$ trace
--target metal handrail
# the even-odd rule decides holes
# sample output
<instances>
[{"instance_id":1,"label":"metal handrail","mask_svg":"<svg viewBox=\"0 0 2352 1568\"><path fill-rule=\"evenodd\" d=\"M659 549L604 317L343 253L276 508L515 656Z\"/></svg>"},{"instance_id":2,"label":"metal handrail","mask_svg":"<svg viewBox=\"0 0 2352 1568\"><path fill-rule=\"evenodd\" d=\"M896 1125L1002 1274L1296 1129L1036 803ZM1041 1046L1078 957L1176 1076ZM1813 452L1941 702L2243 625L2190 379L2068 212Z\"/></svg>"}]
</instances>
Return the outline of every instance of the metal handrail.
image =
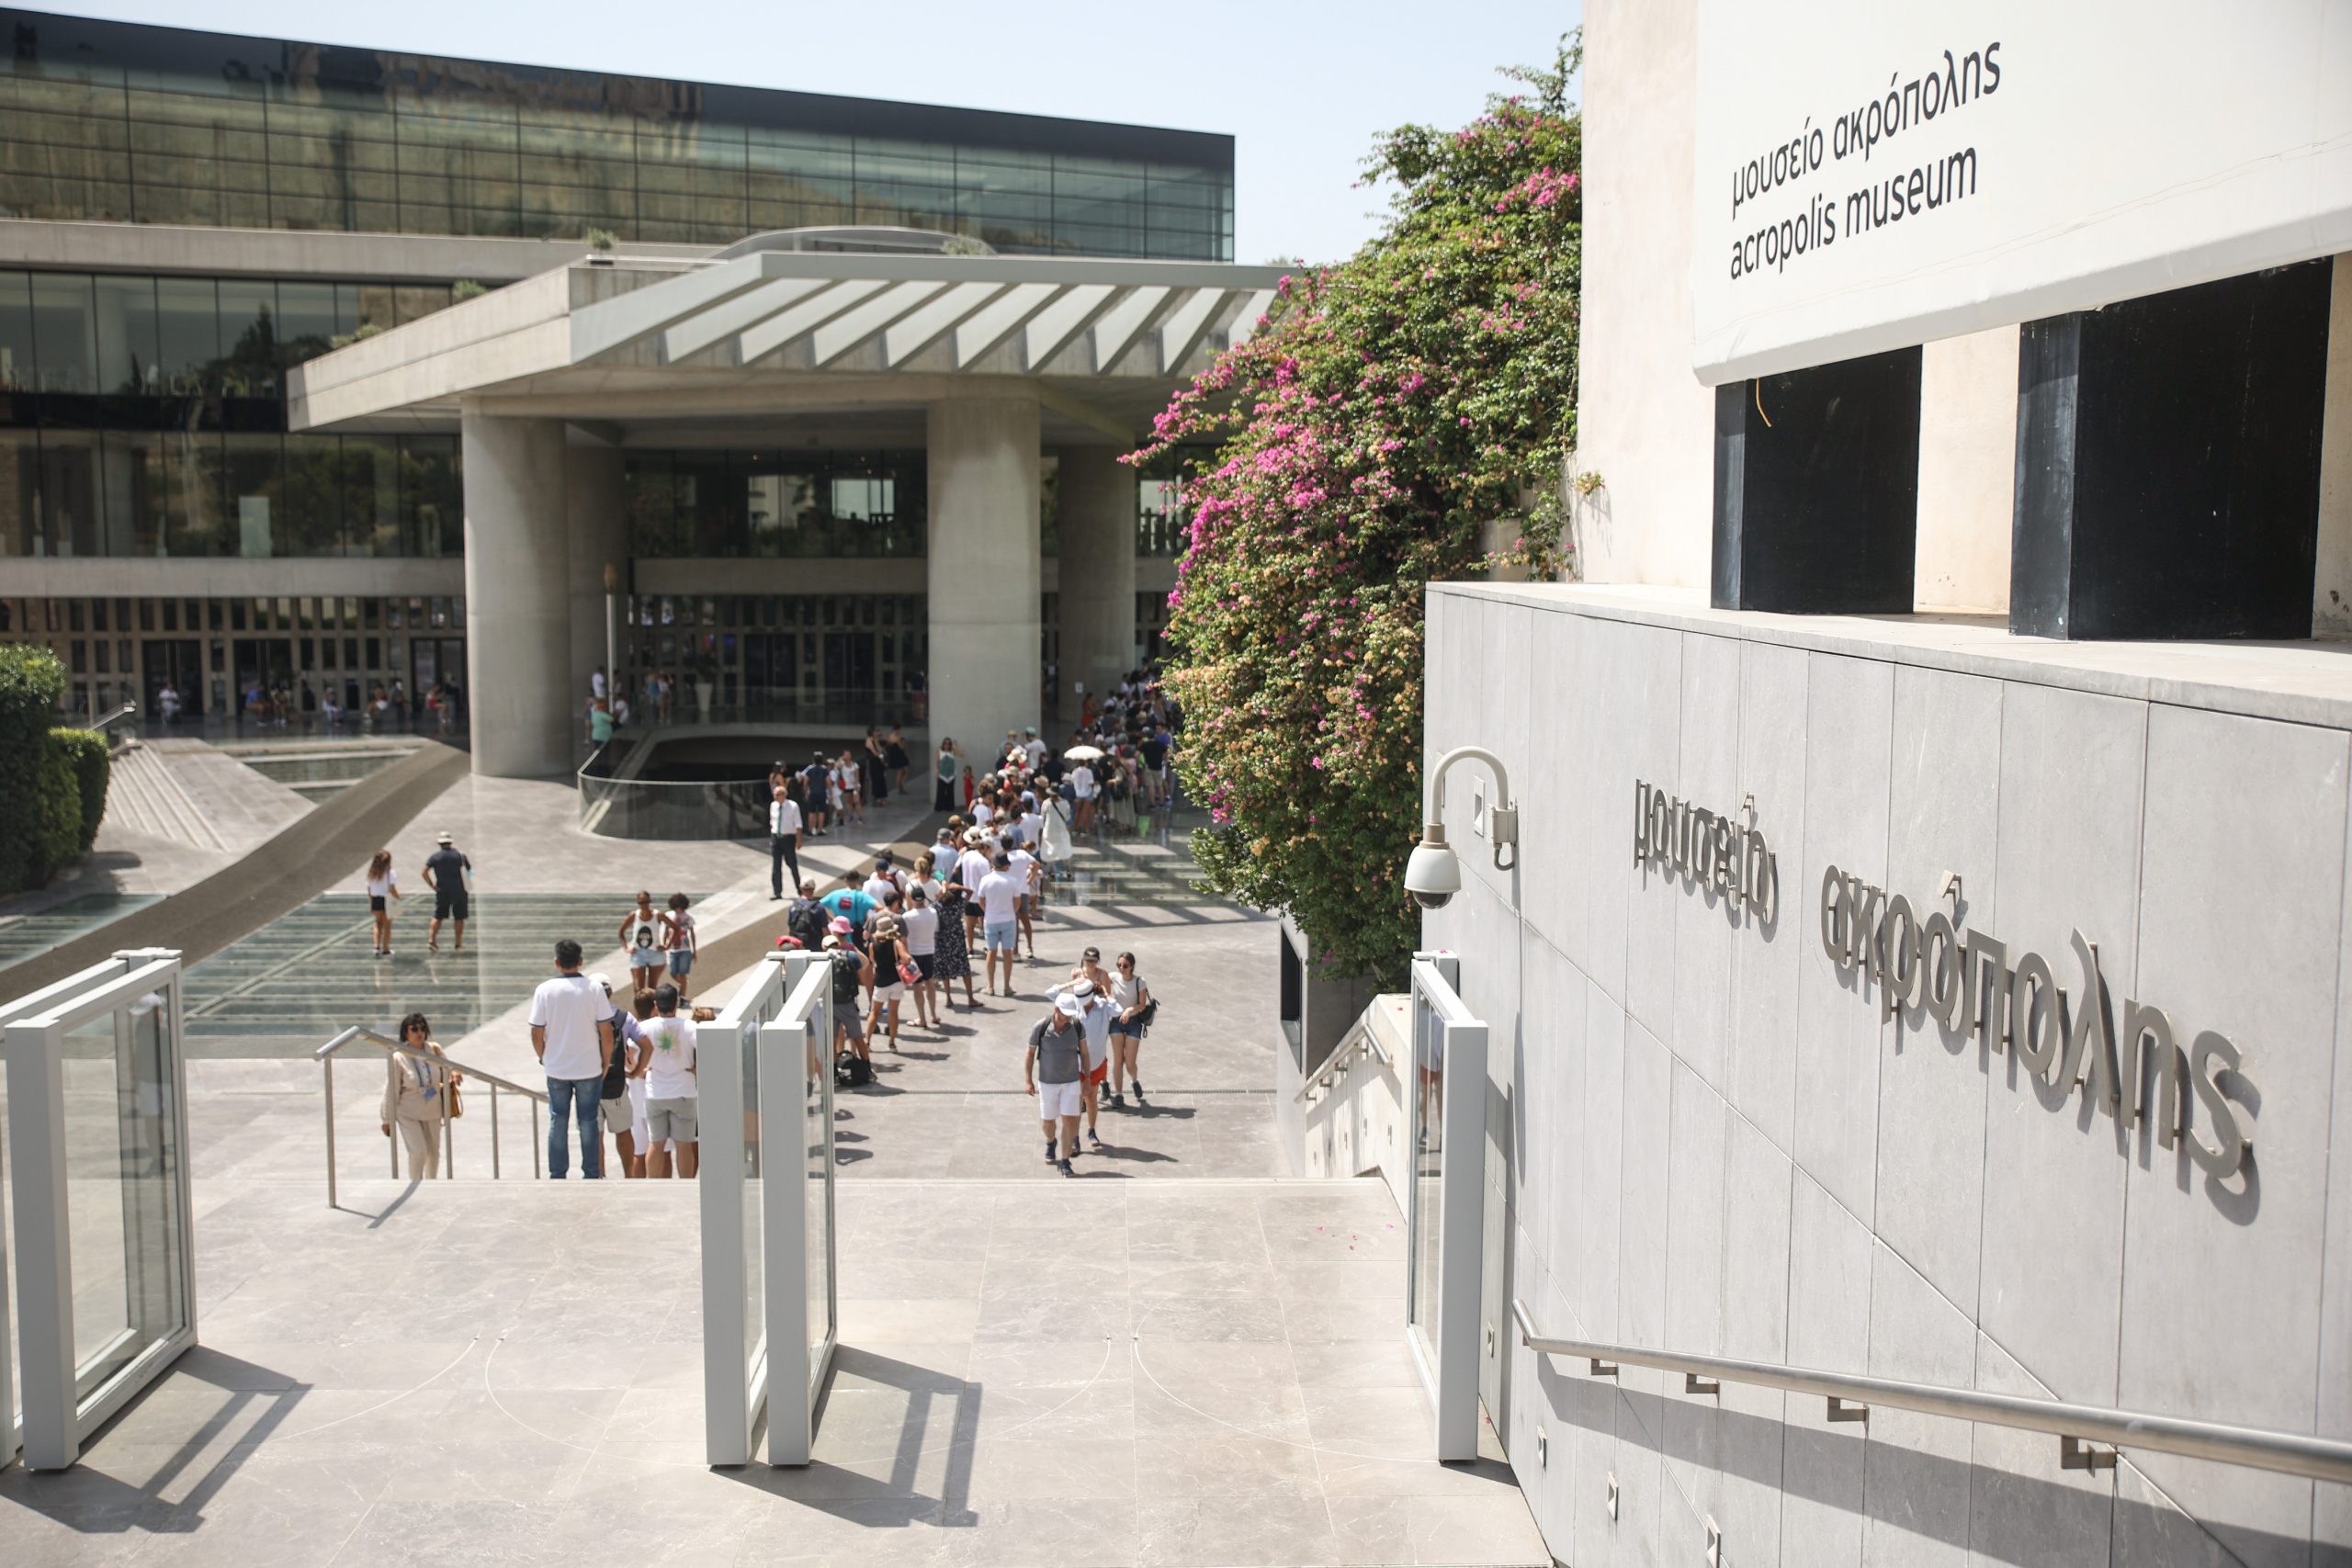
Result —
<instances>
[{"instance_id":1,"label":"metal handrail","mask_svg":"<svg viewBox=\"0 0 2352 1568\"><path fill-rule=\"evenodd\" d=\"M86 727L93 732L102 732L114 723L139 711L139 705L134 701L125 703L102 717L96 718Z\"/></svg>"},{"instance_id":2,"label":"metal handrail","mask_svg":"<svg viewBox=\"0 0 2352 1568\"><path fill-rule=\"evenodd\" d=\"M2059 1437L2063 1469L2110 1468L2115 1456L2084 1449L2086 1440L2162 1452L2318 1480L2352 1483L2352 1442L2108 1407L1703 1355L1682 1354L1620 1344L1545 1337L1534 1330L1523 1303L1514 1298L1511 1310L1522 1343L1538 1353L1583 1359L1593 1377L1615 1377L1621 1364L1683 1373L1685 1393L1717 1396L1725 1381L1826 1398L1831 1421L1866 1421L1871 1404Z\"/></svg>"},{"instance_id":3,"label":"metal handrail","mask_svg":"<svg viewBox=\"0 0 2352 1568\"><path fill-rule=\"evenodd\" d=\"M421 1059L449 1073L466 1075L491 1086L489 1112L493 1180L503 1178L497 1095L502 1088L542 1107L548 1102L545 1093L442 1055L421 1051L362 1027L354 1025L315 1049L312 1056L322 1064L325 1123L327 1181L330 1209L336 1206L335 1132L333 1067L335 1056L353 1043L364 1043L390 1054ZM454 1177L454 1141L451 1135L451 1095L440 1096L442 1129L441 1148L444 1179ZM535 1180L544 1176L537 1134L531 1139ZM400 1145L398 1139L389 1140L392 1178L398 1179Z\"/></svg>"},{"instance_id":4,"label":"metal handrail","mask_svg":"<svg viewBox=\"0 0 2352 1568\"><path fill-rule=\"evenodd\" d=\"M1351 1031L1306 1081L1294 1098L1302 1104L1315 1089L1326 1086L1357 1057L1368 1054L1375 1056L1383 1066L1393 1066L1393 1060L1386 1049L1374 1039L1369 1026L1361 1018Z\"/></svg>"}]
</instances>

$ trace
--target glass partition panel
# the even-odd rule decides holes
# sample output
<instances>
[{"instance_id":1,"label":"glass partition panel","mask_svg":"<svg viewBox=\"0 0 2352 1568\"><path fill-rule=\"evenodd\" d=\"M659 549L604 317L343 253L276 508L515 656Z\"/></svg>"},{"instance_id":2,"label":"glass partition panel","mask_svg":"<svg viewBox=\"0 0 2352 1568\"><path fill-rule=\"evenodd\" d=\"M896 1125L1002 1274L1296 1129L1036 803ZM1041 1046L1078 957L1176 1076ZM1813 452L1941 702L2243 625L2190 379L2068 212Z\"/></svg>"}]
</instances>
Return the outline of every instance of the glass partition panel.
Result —
<instances>
[{"instance_id":1,"label":"glass partition panel","mask_svg":"<svg viewBox=\"0 0 2352 1568\"><path fill-rule=\"evenodd\" d=\"M7 1045L8 1175L17 1230L15 1258L25 1458L32 1469L59 1469L76 1462L82 1442L195 1341L177 953L164 951L131 952L0 1008Z\"/></svg>"}]
</instances>

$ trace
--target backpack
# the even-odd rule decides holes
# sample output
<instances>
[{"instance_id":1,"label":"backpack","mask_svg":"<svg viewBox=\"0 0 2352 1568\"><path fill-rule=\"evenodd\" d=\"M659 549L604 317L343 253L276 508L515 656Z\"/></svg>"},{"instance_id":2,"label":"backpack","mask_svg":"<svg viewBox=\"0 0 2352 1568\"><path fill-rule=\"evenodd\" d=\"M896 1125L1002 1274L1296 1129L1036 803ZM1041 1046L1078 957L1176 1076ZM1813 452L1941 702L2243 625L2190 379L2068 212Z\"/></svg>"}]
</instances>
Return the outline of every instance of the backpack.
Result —
<instances>
[{"instance_id":1,"label":"backpack","mask_svg":"<svg viewBox=\"0 0 2352 1568\"><path fill-rule=\"evenodd\" d=\"M836 1086L842 1089L865 1088L872 1083L873 1072L870 1063L852 1051L844 1050L838 1055L834 1066Z\"/></svg>"},{"instance_id":2,"label":"backpack","mask_svg":"<svg viewBox=\"0 0 2352 1568\"><path fill-rule=\"evenodd\" d=\"M860 996L862 962L855 953L837 951L832 956L833 975L833 1000L836 1006L854 1005Z\"/></svg>"},{"instance_id":3,"label":"backpack","mask_svg":"<svg viewBox=\"0 0 2352 1568\"><path fill-rule=\"evenodd\" d=\"M812 952L820 951L830 922L822 905L814 899L804 899L795 903L787 916L787 929L791 935L799 940L804 949Z\"/></svg>"},{"instance_id":4,"label":"backpack","mask_svg":"<svg viewBox=\"0 0 2352 1568\"><path fill-rule=\"evenodd\" d=\"M1135 1021L1148 1029L1155 1023L1159 1011L1160 1000L1156 992L1151 992L1146 1005L1137 1012ZM1144 981L1139 974L1136 980L1149 992L1148 983Z\"/></svg>"}]
</instances>

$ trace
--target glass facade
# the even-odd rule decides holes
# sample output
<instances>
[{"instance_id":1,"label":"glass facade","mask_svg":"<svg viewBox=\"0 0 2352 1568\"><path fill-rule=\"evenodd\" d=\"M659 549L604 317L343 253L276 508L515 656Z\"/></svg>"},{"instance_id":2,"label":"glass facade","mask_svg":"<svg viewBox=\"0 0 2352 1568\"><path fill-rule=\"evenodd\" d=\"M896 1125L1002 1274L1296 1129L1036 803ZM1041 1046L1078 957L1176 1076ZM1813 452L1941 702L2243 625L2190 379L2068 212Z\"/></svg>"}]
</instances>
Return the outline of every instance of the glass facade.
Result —
<instances>
[{"instance_id":1,"label":"glass facade","mask_svg":"<svg viewBox=\"0 0 2352 1568\"><path fill-rule=\"evenodd\" d=\"M632 555L641 558L919 557L925 549L926 458L922 451L842 452L693 450L630 451L624 463L624 505Z\"/></svg>"},{"instance_id":2,"label":"glass facade","mask_svg":"<svg viewBox=\"0 0 2352 1568\"><path fill-rule=\"evenodd\" d=\"M925 596L888 594L806 595L631 595L624 601L621 659L628 672L628 695L640 710L654 700L644 689L647 673L662 669L675 682L670 717L682 721L700 717L696 681L708 685L711 719L763 722L919 722L929 645Z\"/></svg>"},{"instance_id":3,"label":"glass facade","mask_svg":"<svg viewBox=\"0 0 2352 1568\"><path fill-rule=\"evenodd\" d=\"M462 550L461 488L456 434L347 435L287 434L282 372L370 326L390 328L447 306L450 286L0 271L0 557L268 556L439 557Z\"/></svg>"},{"instance_id":4,"label":"glass facade","mask_svg":"<svg viewBox=\"0 0 2352 1568\"><path fill-rule=\"evenodd\" d=\"M0 215L18 218L507 237L572 237L599 227L630 241L728 243L752 232L811 225L889 224L967 233L1006 253L1231 260L1233 146L1230 137L411 55L0 10L15 46L0 62Z\"/></svg>"},{"instance_id":5,"label":"glass facade","mask_svg":"<svg viewBox=\"0 0 2352 1568\"><path fill-rule=\"evenodd\" d=\"M466 680L464 599L454 596L294 596L0 598L0 640L47 647L69 671L64 711L78 717L102 714L127 701L139 701L143 716L159 716L158 695L167 681L180 695L180 714L187 720L234 720L243 711L242 694L255 685L286 690L288 728L306 734L322 727L320 700L332 692L357 727L366 698L398 682L407 709L390 717L399 726L417 721L416 705L439 679L461 684Z\"/></svg>"}]
</instances>

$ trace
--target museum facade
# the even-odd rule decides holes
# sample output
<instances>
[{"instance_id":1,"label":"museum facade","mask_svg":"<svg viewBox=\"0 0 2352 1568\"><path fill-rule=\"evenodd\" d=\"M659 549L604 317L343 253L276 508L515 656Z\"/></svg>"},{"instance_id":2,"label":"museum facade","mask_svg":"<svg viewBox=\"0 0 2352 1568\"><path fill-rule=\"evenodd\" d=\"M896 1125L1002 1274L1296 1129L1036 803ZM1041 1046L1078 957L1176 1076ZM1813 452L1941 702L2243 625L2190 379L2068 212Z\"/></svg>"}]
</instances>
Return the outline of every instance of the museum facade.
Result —
<instances>
[{"instance_id":1,"label":"museum facade","mask_svg":"<svg viewBox=\"0 0 2352 1568\"><path fill-rule=\"evenodd\" d=\"M1510 780L1458 766L1451 794L1462 891L1423 917L1424 946L1458 955L1460 994L1487 1030L1484 1241L1476 1343L1486 1406L1556 1559L1764 1564L2339 1562L2352 1538L2352 43L2340 7L1857 6L1603 2L1587 9L1585 235L1576 527L1582 583L1433 583L1429 598L1426 756L1486 747ZM2084 1441L2060 1405L2245 1428L2301 1455ZM2193 105L2144 86L2194 58ZM1499 804L1516 807L1516 850L1491 830Z\"/></svg>"},{"instance_id":2,"label":"museum facade","mask_svg":"<svg viewBox=\"0 0 2352 1568\"><path fill-rule=\"evenodd\" d=\"M1016 349L974 377L1040 409L1025 528L979 553L1026 560L1018 582L980 594L1027 638L1027 716L1150 653L1163 615L1180 520L1172 475L1112 468L1180 378L1215 349L1273 275L1233 267L1230 137L250 39L7 10L13 50L0 63L0 635L52 646L68 663L76 712L151 698L168 679L190 712L229 715L254 682L350 703L397 679L413 700L440 680L482 695L503 672L470 670L481 617L469 580L467 410L494 411L501 389L484 383L321 419L304 412L305 367L338 351L401 355L417 335L513 313L512 287L552 276L588 279L600 293L709 270L748 237L822 267L855 256L1001 272L1091 265L1089 280L1050 292L1065 321L1053 347L1091 356L1110 319L1136 347L1106 401L1031 376L1039 290L1018 291ZM928 393L907 376L902 397L753 399L731 412L704 398L686 419L663 387L637 407L605 397L559 424L585 555L563 558L566 666L529 700L562 707L605 658L707 679L730 716L811 725L919 717L933 652L933 557L945 495L926 447ZM747 368L751 383L784 370L798 346L778 339ZM1073 550L1088 589L1062 607L1062 552ZM741 352L734 337L704 345L705 360Z\"/></svg>"}]
</instances>

